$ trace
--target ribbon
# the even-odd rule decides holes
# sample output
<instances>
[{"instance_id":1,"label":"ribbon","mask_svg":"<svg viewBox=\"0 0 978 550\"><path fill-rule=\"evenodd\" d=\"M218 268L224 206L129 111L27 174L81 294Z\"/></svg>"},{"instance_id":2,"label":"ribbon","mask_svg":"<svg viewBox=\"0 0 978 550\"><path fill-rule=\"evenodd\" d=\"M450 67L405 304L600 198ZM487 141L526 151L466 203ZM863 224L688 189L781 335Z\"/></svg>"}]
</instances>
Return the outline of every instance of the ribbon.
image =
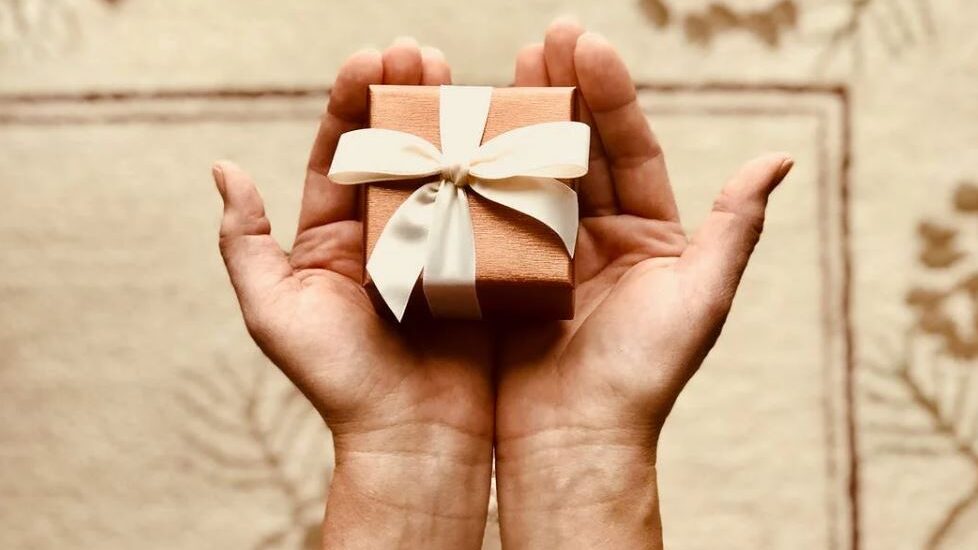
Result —
<instances>
[{"instance_id":1,"label":"ribbon","mask_svg":"<svg viewBox=\"0 0 978 550\"><path fill-rule=\"evenodd\" d=\"M400 322L413 289L423 271L423 288L431 313L437 317L479 319L481 315L475 284L475 245L467 197L468 191L537 219L558 234L569 254L573 257L578 229L578 205L575 191L555 178L577 178L587 173L590 131L586 124L567 121L537 124L514 129L481 144L493 92L491 87L440 86L440 150L427 140L409 133L371 127L347 132L340 138L328 176L334 183L352 185L379 182L393 182L439 175L439 180L419 186L397 209L383 229L366 266L379 294Z\"/></svg>"}]
</instances>

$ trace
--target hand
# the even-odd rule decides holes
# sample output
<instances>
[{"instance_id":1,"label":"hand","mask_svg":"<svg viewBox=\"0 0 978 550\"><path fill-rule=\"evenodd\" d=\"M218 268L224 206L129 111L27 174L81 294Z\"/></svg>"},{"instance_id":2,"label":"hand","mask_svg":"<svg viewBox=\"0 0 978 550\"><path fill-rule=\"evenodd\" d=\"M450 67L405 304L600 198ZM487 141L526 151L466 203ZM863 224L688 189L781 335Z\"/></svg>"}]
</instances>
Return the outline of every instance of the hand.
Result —
<instances>
[{"instance_id":1,"label":"hand","mask_svg":"<svg viewBox=\"0 0 978 550\"><path fill-rule=\"evenodd\" d=\"M420 49L415 41L402 38L384 52L364 51L349 58L339 72L308 163L297 235L290 255L284 253L270 235L270 225L254 183L241 169L226 161L214 165L214 178L225 205L219 244L249 332L268 357L299 387L325 419L334 436L336 462L323 533L325 547L360 548L481 548L490 483L494 406L487 334L480 324L417 324L400 328L378 317L361 284L363 257L361 224L357 219L356 188L332 184L326 177L340 134L365 125L368 84L449 84L449 67L438 50Z\"/></svg>"},{"instance_id":2,"label":"hand","mask_svg":"<svg viewBox=\"0 0 978 550\"><path fill-rule=\"evenodd\" d=\"M660 146L649 127L627 70L612 45L570 21L558 21L549 27L544 44L526 47L518 55L515 81L518 86L577 86L583 99L582 118L593 127L590 172L580 183L581 223L576 258L577 312L575 321L504 328L500 340L496 416L496 470L503 541L506 548L662 548L654 465L657 437L673 403L717 339L749 257L760 236L768 196L793 165L786 155L772 153L749 162L726 184L702 228L688 240L681 227Z\"/></svg>"}]
</instances>

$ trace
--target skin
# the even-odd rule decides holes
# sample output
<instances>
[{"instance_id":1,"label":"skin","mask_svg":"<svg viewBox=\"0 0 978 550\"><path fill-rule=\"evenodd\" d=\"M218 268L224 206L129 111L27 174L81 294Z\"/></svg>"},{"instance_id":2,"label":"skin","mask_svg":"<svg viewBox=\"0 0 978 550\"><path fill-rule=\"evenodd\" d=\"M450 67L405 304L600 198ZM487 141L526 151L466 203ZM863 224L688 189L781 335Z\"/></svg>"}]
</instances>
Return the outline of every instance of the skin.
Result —
<instances>
[{"instance_id":1,"label":"skin","mask_svg":"<svg viewBox=\"0 0 978 550\"><path fill-rule=\"evenodd\" d=\"M543 44L525 47L518 56L515 83L521 86L579 86L583 118L593 128L590 172L579 185L582 218L576 256L578 312L575 321L492 327L484 323L415 321L398 327L378 316L360 284L363 256L354 187L335 185L325 177L340 133L364 126L367 84L438 84L450 82L450 71L441 53L403 38L382 53L364 50L351 57L340 69L310 157L296 239L289 256L275 244L254 182L229 161L214 165L215 181L225 204L220 236L221 250L248 329L260 347L309 398L334 433L337 460L323 527L323 548L481 548L495 447L501 531L505 548L662 548L654 463L658 434L676 398L718 337L747 261L760 236L768 197L793 164L785 154L768 154L749 162L725 185L704 225L689 239L681 228L661 149L635 99L634 84L616 51L601 37L566 19L550 25Z\"/></svg>"},{"instance_id":2,"label":"skin","mask_svg":"<svg viewBox=\"0 0 978 550\"><path fill-rule=\"evenodd\" d=\"M590 168L579 187L582 215L576 261L578 311L575 320L547 325L526 325L500 333L495 438L498 498L503 545L507 548L662 548L656 484L655 460L658 435L675 400L718 337L751 253L760 236L768 197L793 164L785 154L768 154L746 164L724 187L701 229L689 239L681 226L662 151L636 99L635 85L617 52L602 36L587 32L572 20L559 20L549 27L543 44L526 46L518 55L515 80L517 86L578 86L582 98L581 115L593 128Z\"/></svg>"},{"instance_id":3,"label":"skin","mask_svg":"<svg viewBox=\"0 0 978 550\"><path fill-rule=\"evenodd\" d=\"M368 84L449 84L450 70L439 50L419 47L413 39L400 39L383 52L362 51L349 58L339 71L310 156L296 238L291 253L286 256L273 239L260 195L250 177L231 162L218 162L213 175L224 204L219 244L249 332L267 356L299 387L323 417L334 435L336 463L323 529L324 548L479 548L484 530L491 476L494 401L487 330L480 324L422 322L400 328L379 317L360 283L363 255L354 187L334 185L326 176L340 133L364 126Z\"/></svg>"}]
</instances>

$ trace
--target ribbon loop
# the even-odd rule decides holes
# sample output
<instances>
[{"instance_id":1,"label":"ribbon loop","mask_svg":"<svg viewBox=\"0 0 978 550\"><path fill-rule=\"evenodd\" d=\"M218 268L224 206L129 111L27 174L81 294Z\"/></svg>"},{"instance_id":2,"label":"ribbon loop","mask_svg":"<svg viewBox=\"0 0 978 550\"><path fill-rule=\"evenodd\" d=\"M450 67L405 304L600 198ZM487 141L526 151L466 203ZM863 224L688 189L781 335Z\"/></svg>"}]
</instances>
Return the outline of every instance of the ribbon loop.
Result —
<instances>
[{"instance_id":1,"label":"ribbon loop","mask_svg":"<svg viewBox=\"0 0 978 550\"><path fill-rule=\"evenodd\" d=\"M442 165L441 154L435 146L426 140L410 133L378 128L365 128L344 133L340 137L328 175L331 180L340 184L356 184L407 179L414 179L440 173Z\"/></svg>"},{"instance_id":2,"label":"ribbon loop","mask_svg":"<svg viewBox=\"0 0 978 550\"><path fill-rule=\"evenodd\" d=\"M416 282L421 275L426 299L433 316L478 319L481 315L475 284L476 263L474 238L467 194L470 190L489 200L531 216L557 233L571 257L574 253L578 227L577 193L556 178L577 178L587 173L590 132L588 125L568 121L537 124L508 131L480 145L489 113L493 88L444 86L440 87L440 134L442 150L420 137L404 132L369 127L342 134L328 175L334 183L351 185L439 176L441 180L420 186L398 207L382 231L365 267L380 294L397 319L401 321Z\"/></svg>"},{"instance_id":3,"label":"ribbon loop","mask_svg":"<svg viewBox=\"0 0 978 550\"><path fill-rule=\"evenodd\" d=\"M550 178L577 178L587 173L588 167L590 128L586 124L566 121L537 124L514 129L499 135L483 144L476 152L471 171L473 177L488 180L502 179L517 176L526 176Z\"/></svg>"}]
</instances>

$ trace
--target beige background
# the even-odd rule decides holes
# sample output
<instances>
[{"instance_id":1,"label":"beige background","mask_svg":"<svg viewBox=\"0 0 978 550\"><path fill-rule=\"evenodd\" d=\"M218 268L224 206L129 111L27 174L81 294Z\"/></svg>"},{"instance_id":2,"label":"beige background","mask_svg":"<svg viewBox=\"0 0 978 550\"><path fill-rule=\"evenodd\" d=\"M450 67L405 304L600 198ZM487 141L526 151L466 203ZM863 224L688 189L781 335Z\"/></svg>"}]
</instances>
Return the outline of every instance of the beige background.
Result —
<instances>
[{"instance_id":1,"label":"beige background","mask_svg":"<svg viewBox=\"0 0 978 550\"><path fill-rule=\"evenodd\" d=\"M754 153L771 148L792 151L798 166L773 200L769 225L720 344L680 400L664 434L659 465L668 549L962 549L978 547L978 387L974 273L978 195L978 5L964 0L781 1L777 0L708 1L415 1L21 0L0 2L0 521L0 547L13 549L86 548L311 548L330 471L330 440L310 409L248 341L215 249L219 202L208 177L213 158L235 158L261 182L277 238L286 245L294 227L304 160L333 73L346 54L365 45L381 46L406 33L445 49L460 83L506 85L518 46L536 38L552 17L569 11L619 45L641 85L641 99L667 151L685 225L696 228L725 176ZM491 520L485 547L498 548L497 528Z\"/></svg>"}]
</instances>

